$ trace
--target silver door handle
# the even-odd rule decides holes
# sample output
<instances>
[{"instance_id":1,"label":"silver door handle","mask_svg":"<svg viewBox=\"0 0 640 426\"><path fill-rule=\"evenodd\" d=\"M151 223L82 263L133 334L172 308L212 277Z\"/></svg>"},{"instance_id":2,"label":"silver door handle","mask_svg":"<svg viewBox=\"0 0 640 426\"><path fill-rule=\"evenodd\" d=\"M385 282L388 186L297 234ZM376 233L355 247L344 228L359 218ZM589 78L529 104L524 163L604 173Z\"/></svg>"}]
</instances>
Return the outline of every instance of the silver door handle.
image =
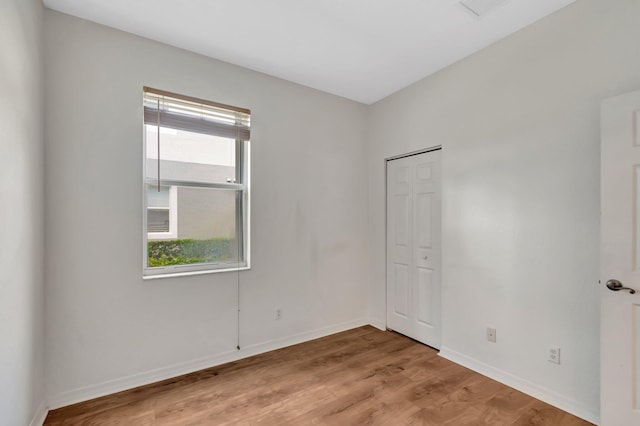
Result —
<instances>
[{"instance_id":1,"label":"silver door handle","mask_svg":"<svg viewBox=\"0 0 640 426\"><path fill-rule=\"evenodd\" d=\"M624 287L622 283L618 280L614 279L609 279L606 284L607 288L608 288L613 291L617 291L624 290L629 291L630 294L635 294L636 292L633 288Z\"/></svg>"}]
</instances>

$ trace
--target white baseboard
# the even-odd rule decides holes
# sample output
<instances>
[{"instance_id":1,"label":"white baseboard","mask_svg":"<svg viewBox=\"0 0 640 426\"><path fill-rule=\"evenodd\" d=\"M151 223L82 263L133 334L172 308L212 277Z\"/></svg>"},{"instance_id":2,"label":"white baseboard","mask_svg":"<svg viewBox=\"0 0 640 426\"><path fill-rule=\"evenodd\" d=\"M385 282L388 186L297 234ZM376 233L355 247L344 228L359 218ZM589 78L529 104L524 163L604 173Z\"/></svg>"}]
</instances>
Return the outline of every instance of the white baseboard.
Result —
<instances>
[{"instance_id":1,"label":"white baseboard","mask_svg":"<svg viewBox=\"0 0 640 426\"><path fill-rule=\"evenodd\" d=\"M565 396L522 378L511 374L455 351L445 347L442 347L439 353L440 356L513 388L565 411L597 425L600 423L599 413L593 411L592 408Z\"/></svg>"},{"instance_id":2,"label":"white baseboard","mask_svg":"<svg viewBox=\"0 0 640 426\"><path fill-rule=\"evenodd\" d=\"M242 358L248 357L297 344L312 340L366 325L370 325L367 319L359 319L358 320L342 323L286 337L244 347L240 352L244 354Z\"/></svg>"},{"instance_id":3,"label":"white baseboard","mask_svg":"<svg viewBox=\"0 0 640 426\"><path fill-rule=\"evenodd\" d=\"M46 405L45 401L41 401L36 410L29 425L30 426L41 426L43 425L48 413L47 405Z\"/></svg>"},{"instance_id":4,"label":"white baseboard","mask_svg":"<svg viewBox=\"0 0 640 426\"><path fill-rule=\"evenodd\" d=\"M119 378L61 393L61 394L48 397L49 408L54 409L100 397L190 373L248 357L315 339L369 324L368 319L359 319L285 337L244 347L239 350L234 350L153 370Z\"/></svg>"},{"instance_id":5,"label":"white baseboard","mask_svg":"<svg viewBox=\"0 0 640 426\"><path fill-rule=\"evenodd\" d=\"M380 330L385 331L387 330L386 323L384 320L380 320L376 318L370 318L369 323L372 326Z\"/></svg>"}]
</instances>

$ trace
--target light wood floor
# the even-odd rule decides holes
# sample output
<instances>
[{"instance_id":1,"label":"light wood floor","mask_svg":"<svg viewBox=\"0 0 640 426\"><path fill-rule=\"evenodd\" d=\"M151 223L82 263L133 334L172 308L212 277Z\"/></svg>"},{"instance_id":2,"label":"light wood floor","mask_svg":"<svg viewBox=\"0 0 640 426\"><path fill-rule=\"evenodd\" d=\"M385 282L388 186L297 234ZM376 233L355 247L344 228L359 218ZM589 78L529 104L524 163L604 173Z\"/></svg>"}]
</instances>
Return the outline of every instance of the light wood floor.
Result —
<instances>
[{"instance_id":1,"label":"light wood floor","mask_svg":"<svg viewBox=\"0 0 640 426\"><path fill-rule=\"evenodd\" d=\"M320 339L101 398L51 411L44 425L374 425L589 425L589 423L438 356L435 350L392 332L385 332L366 326Z\"/></svg>"}]
</instances>

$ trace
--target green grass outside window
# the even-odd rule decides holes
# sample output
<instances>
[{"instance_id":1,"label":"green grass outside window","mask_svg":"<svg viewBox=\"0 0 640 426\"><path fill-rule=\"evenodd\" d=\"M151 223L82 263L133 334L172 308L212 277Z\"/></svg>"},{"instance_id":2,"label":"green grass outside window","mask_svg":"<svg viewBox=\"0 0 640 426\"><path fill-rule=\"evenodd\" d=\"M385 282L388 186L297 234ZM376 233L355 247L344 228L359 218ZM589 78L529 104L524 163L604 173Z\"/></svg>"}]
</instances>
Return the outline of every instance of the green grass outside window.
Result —
<instances>
[{"instance_id":1,"label":"green grass outside window","mask_svg":"<svg viewBox=\"0 0 640 426\"><path fill-rule=\"evenodd\" d=\"M187 239L152 241L148 241L148 265L151 267L217 262L234 260L237 256L234 240L222 238L215 238L202 240L192 239Z\"/></svg>"}]
</instances>

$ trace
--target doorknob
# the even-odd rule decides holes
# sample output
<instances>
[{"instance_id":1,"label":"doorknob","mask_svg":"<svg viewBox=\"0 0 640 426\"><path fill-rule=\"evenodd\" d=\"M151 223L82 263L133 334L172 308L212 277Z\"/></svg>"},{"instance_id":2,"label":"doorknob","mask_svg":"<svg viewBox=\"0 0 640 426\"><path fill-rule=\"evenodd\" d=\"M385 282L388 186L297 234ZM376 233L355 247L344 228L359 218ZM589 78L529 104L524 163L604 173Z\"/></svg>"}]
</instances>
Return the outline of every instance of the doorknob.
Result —
<instances>
[{"instance_id":1,"label":"doorknob","mask_svg":"<svg viewBox=\"0 0 640 426\"><path fill-rule=\"evenodd\" d=\"M614 279L611 279L607 281L606 285L610 290L615 291L625 290L629 291L630 294L635 294L636 292L633 288L624 287L622 283L618 280Z\"/></svg>"}]
</instances>

